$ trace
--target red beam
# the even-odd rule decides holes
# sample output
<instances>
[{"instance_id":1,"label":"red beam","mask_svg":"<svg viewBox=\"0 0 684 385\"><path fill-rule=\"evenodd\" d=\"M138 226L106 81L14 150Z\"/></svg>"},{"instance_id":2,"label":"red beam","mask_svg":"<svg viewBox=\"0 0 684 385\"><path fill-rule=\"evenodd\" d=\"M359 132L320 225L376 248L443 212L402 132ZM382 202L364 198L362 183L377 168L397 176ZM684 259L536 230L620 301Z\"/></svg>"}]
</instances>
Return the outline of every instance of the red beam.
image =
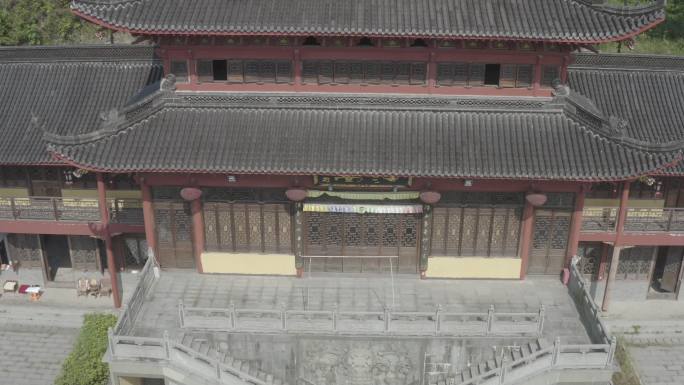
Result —
<instances>
[{"instance_id":1,"label":"red beam","mask_svg":"<svg viewBox=\"0 0 684 385\"><path fill-rule=\"evenodd\" d=\"M0 220L0 233L35 234L64 235L76 235L95 236L88 223L82 222L67 222L49 221L21 220L16 221L10 220Z\"/></svg>"},{"instance_id":2,"label":"red beam","mask_svg":"<svg viewBox=\"0 0 684 385\"><path fill-rule=\"evenodd\" d=\"M187 186L220 187L285 188L292 187L315 188L312 176L244 174L228 173L216 174L142 173L141 176L148 186ZM471 187L465 186L464 179L454 178L413 178L412 184L407 188L411 190L433 189L439 191L471 191L494 192L524 192L532 190L546 192L578 192L580 187L576 182L562 181L543 181L509 180L504 181L489 179L474 179ZM236 182L228 182L228 175L236 176Z\"/></svg>"}]
</instances>

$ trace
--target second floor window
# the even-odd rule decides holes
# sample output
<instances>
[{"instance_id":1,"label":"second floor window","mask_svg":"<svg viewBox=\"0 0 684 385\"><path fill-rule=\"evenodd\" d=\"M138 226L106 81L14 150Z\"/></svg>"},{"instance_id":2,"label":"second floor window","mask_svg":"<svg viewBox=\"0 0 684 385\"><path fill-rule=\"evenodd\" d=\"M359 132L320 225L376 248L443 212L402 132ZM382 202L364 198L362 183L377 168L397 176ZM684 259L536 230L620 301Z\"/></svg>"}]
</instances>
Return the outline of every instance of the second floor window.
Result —
<instances>
[{"instance_id":1,"label":"second floor window","mask_svg":"<svg viewBox=\"0 0 684 385\"><path fill-rule=\"evenodd\" d=\"M202 82L254 83L291 83L293 78L292 73L292 62L284 60L231 60L220 59L216 60L198 60L197 64L198 80Z\"/></svg>"}]
</instances>

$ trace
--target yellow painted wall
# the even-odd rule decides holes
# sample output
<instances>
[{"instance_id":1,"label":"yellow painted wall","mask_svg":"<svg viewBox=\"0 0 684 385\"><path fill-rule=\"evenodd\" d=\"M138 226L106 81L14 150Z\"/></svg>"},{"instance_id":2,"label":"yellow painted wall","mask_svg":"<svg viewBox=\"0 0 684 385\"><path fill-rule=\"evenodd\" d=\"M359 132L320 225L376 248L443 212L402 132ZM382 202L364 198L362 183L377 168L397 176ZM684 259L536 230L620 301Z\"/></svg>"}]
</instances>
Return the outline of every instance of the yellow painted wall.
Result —
<instances>
[{"instance_id":1,"label":"yellow painted wall","mask_svg":"<svg viewBox=\"0 0 684 385\"><path fill-rule=\"evenodd\" d=\"M295 259L294 255L276 254L227 253L212 252L206 252L202 254L202 266L205 273L243 274L254 275L296 275Z\"/></svg>"},{"instance_id":2,"label":"yellow painted wall","mask_svg":"<svg viewBox=\"0 0 684 385\"><path fill-rule=\"evenodd\" d=\"M98 193L96 189L62 189L62 198L79 198L84 199L82 198L93 199L98 199Z\"/></svg>"},{"instance_id":3,"label":"yellow painted wall","mask_svg":"<svg viewBox=\"0 0 684 385\"><path fill-rule=\"evenodd\" d=\"M119 377L119 385L142 385L143 381L143 379L142 378L132 377Z\"/></svg>"},{"instance_id":4,"label":"yellow painted wall","mask_svg":"<svg viewBox=\"0 0 684 385\"><path fill-rule=\"evenodd\" d=\"M139 190L108 190L107 193L107 198L128 199L142 199L142 192Z\"/></svg>"},{"instance_id":5,"label":"yellow painted wall","mask_svg":"<svg viewBox=\"0 0 684 385\"><path fill-rule=\"evenodd\" d=\"M26 188L0 188L0 198L24 197L28 197L29 196L28 189Z\"/></svg>"},{"instance_id":6,"label":"yellow painted wall","mask_svg":"<svg viewBox=\"0 0 684 385\"><path fill-rule=\"evenodd\" d=\"M495 258L473 257L430 257L428 261L428 268L426 272L427 278L462 278L495 279L520 279L521 260L518 258Z\"/></svg>"},{"instance_id":7,"label":"yellow painted wall","mask_svg":"<svg viewBox=\"0 0 684 385\"><path fill-rule=\"evenodd\" d=\"M628 207L635 208L664 208L664 199L628 199ZM619 199L589 199L588 197L585 201L585 207L619 207Z\"/></svg>"}]
</instances>

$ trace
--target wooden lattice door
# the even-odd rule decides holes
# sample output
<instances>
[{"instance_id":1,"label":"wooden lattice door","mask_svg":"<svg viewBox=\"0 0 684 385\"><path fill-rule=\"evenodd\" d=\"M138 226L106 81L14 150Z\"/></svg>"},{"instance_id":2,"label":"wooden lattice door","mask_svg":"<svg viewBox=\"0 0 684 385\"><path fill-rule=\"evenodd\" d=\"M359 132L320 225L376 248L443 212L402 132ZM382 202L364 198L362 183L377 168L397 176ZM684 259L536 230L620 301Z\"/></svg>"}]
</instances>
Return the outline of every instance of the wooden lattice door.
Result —
<instances>
[{"instance_id":1,"label":"wooden lattice door","mask_svg":"<svg viewBox=\"0 0 684 385\"><path fill-rule=\"evenodd\" d=\"M682 255L683 247L669 247L667 251L660 288L665 291L675 293L679 284L680 278L680 273L682 265Z\"/></svg>"},{"instance_id":2,"label":"wooden lattice door","mask_svg":"<svg viewBox=\"0 0 684 385\"><path fill-rule=\"evenodd\" d=\"M570 227L571 223L571 212L564 210L549 210L539 209L535 211L533 240L529 257L528 274L559 274L563 267L566 254Z\"/></svg>"},{"instance_id":3,"label":"wooden lattice door","mask_svg":"<svg viewBox=\"0 0 684 385\"><path fill-rule=\"evenodd\" d=\"M192 220L188 203L182 202L166 202L154 201L155 221L155 227L157 238L157 251L159 260L162 267L173 268L194 268L195 264L194 261L192 239Z\"/></svg>"},{"instance_id":4,"label":"wooden lattice door","mask_svg":"<svg viewBox=\"0 0 684 385\"><path fill-rule=\"evenodd\" d=\"M305 217L305 234L304 257L308 269L315 271L355 273L370 272L390 272L390 268L401 273L416 273L418 266L418 236L420 224L419 216L414 215L388 214L319 213L310 211ZM306 258L313 255L311 259Z\"/></svg>"}]
</instances>

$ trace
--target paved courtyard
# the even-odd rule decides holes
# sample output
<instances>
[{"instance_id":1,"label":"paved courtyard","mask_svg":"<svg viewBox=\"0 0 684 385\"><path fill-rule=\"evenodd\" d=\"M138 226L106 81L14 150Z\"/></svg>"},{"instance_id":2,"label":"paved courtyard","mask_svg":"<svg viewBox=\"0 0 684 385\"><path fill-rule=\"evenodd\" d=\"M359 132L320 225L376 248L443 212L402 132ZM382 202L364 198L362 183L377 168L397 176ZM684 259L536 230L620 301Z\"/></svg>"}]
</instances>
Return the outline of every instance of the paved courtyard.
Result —
<instances>
[{"instance_id":1,"label":"paved courtyard","mask_svg":"<svg viewBox=\"0 0 684 385\"><path fill-rule=\"evenodd\" d=\"M565 287L555 278L530 278L525 281L467 280L420 280L414 277L394 279L394 285L388 277L366 277L322 276L301 279L292 277L259 277L216 275L204 275L188 272L163 271L151 297L147 300L142 315L136 324L135 334L145 336L160 336L164 329L176 335L179 327L177 308L180 300L188 307L228 308L232 302L237 308L268 309L284 307L288 309L329 310L380 311L387 305L398 311L434 311L437 305L442 305L446 311L459 312L486 312L490 305L494 305L497 312L537 312L542 303L546 308L545 337L550 340L559 335L564 343L588 343L588 337Z\"/></svg>"},{"instance_id":2,"label":"paved courtyard","mask_svg":"<svg viewBox=\"0 0 684 385\"><path fill-rule=\"evenodd\" d=\"M47 287L39 302L30 302L28 295L13 293L3 293L0 297L0 358L0 385L51 385L60 371L62 363L71 350L80 330L85 314L96 312L117 312L112 308L112 298L78 297L75 289L57 288ZM124 279L124 298L128 297L137 283L137 277L129 274ZM8 278L0 274L0 282Z\"/></svg>"},{"instance_id":3,"label":"paved courtyard","mask_svg":"<svg viewBox=\"0 0 684 385\"><path fill-rule=\"evenodd\" d=\"M630 347L630 351L636 364L637 370L642 381L642 385L680 385L684 383L684 344L679 344L670 346L636 346Z\"/></svg>"}]
</instances>

